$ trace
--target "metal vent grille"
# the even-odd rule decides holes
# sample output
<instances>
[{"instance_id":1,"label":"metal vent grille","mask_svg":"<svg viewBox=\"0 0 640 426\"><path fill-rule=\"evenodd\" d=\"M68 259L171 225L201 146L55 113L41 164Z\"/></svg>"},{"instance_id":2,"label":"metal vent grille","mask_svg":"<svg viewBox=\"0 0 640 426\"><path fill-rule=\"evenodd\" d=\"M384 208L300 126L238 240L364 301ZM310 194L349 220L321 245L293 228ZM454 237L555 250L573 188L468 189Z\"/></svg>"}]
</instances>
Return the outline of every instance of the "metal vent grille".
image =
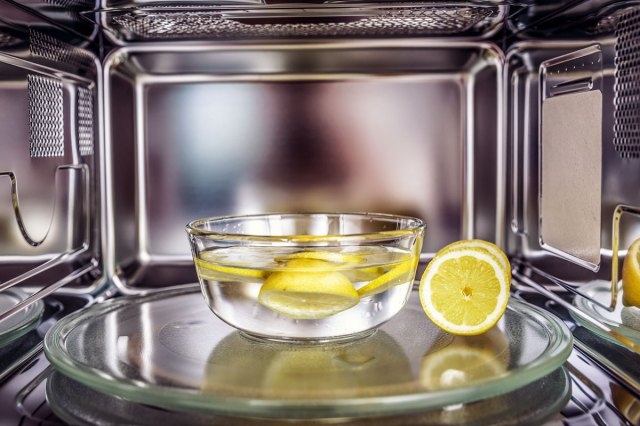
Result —
<instances>
[{"instance_id":1,"label":"metal vent grille","mask_svg":"<svg viewBox=\"0 0 640 426\"><path fill-rule=\"evenodd\" d=\"M50 78L37 75L28 75L30 142L30 157L55 157L64 155L64 129L63 106L63 87L60 81Z\"/></svg>"},{"instance_id":2,"label":"metal vent grille","mask_svg":"<svg viewBox=\"0 0 640 426\"><path fill-rule=\"evenodd\" d=\"M95 1L89 0L43 0L47 3L55 5L60 6L66 9L73 8L91 9L91 8L95 7Z\"/></svg>"},{"instance_id":3,"label":"metal vent grille","mask_svg":"<svg viewBox=\"0 0 640 426\"><path fill-rule=\"evenodd\" d=\"M636 8L620 17L616 33L617 39L616 43L615 74L615 96L614 100L615 108L615 122L614 127L615 135L614 142L615 148L622 158L640 158L640 9Z\"/></svg>"},{"instance_id":4,"label":"metal vent grille","mask_svg":"<svg viewBox=\"0 0 640 426\"><path fill-rule=\"evenodd\" d=\"M172 39L208 37L225 39L303 37L418 35L444 35L461 34L480 26L487 26L498 13L499 9L495 7L467 7L439 6L439 7L383 8L336 13L332 16L323 15L314 22L302 22L294 15L284 15L289 22L280 22L276 19L247 14L241 17L219 12L146 12L142 14L128 13L115 17L113 21L129 38L134 37L145 39ZM279 16L280 21L284 20L284 16Z\"/></svg>"},{"instance_id":5,"label":"metal vent grille","mask_svg":"<svg viewBox=\"0 0 640 426\"><path fill-rule=\"evenodd\" d=\"M92 90L82 87L78 87L77 100L78 128L79 151L82 156L93 155L94 145L93 108L93 94Z\"/></svg>"},{"instance_id":6,"label":"metal vent grille","mask_svg":"<svg viewBox=\"0 0 640 426\"><path fill-rule=\"evenodd\" d=\"M29 34L29 42L30 53L35 56L39 56L46 59L53 61L70 65L77 68L85 68L93 66L93 59L90 54L81 49L72 46L39 31L30 29Z\"/></svg>"}]
</instances>

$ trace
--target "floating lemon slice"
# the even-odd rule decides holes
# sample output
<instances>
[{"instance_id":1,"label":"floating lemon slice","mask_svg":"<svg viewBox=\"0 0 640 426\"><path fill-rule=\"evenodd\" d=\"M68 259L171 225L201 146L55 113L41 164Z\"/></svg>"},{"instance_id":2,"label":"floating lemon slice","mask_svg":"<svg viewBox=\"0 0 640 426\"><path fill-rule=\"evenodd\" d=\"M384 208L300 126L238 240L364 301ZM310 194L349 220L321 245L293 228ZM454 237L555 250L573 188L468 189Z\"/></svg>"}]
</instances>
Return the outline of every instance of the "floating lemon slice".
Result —
<instances>
[{"instance_id":1,"label":"floating lemon slice","mask_svg":"<svg viewBox=\"0 0 640 426\"><path fill-rule=\"evenodd\" d=\"M244 281L243 278L251 278L251 281L255 281L255 279L263 279L268 275L267 271L247 268L241 268L224 266L212 263L196 258L195 261L197 271L200 276L205 279L216 280L225 280Z\"/></svg>"},{"instance_id":2,"label":"floating lemon slice","mask_svg":"<svg viewBox=\"0 0 640 426\"><path fill-rule=\"evenodd\" d=\"M466 335L475 335L483 333L495 325L506 309L509 297L510 275L504 269L497 258L484 249L475 247L461 248L440 252L429 264L422 277L419 289L421 303L426 313L433 322L444 330L453 334Z\"/></svg>"},{"instance_id":3,"label":"floating lemon slice","mask_svg":"<svg viewBox=\"0 0 640 426\"><path fill-rule=\"evenodd\" d=\"M640 238L633 242L628 251L623 263L622 276L623 297L622 301L625 306L631 306L640 307Z\"/></svg>"},{"instance_id":4,"label":"floating lemon slice","mask_svg":"<svg viewBox=\"0 0 640 426\"><path fill-rule=\"evenodd\" d=\"M266 279L259 292L258 299L262 305L274 311L295 319L318 319L330 316L355 306L359 301L359 296L351 282L344 274L335 271L335 264L330 271L331 263L322 260L312 259L293 259L286 264L287 270L274 272Z\"/></svg>"},{"instance_id":5,"label":"floating lemon slice","mask_svg":"<svg viewBox=\"0 0 640 426\"><path fill-rule=\"evenodd\" d=\"M506 365L490 351L463 345L453 345L427 355L423 358L420 374L420 381L422 386L430 390L457 387L501 375L506 371Z\"/></svg>"},{"instance_id":6,"label":"floating lemon slice","mask_svg":"<svg viewBox=\"0 0 640 426\"><path fill-rule=\"evenodd\" d=\"M396 285L400 284L409 280L408 274L410 274L413 269L415 263L413 259L409 258L391 269L387 272L370 281L370 282L357 290L358 294L362 297L371 296L383 292Z\"/></svg>"}]
</instances>

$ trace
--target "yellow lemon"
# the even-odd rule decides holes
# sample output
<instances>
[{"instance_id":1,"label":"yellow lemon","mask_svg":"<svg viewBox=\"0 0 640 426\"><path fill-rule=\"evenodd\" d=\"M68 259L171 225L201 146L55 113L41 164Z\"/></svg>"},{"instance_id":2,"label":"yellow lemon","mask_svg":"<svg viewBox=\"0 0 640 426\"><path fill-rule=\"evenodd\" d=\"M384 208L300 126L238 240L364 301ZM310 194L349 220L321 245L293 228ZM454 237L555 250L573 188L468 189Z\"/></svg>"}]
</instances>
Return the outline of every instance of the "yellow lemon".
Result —
<instances>
[{"instance_id":1,"label":"yellow lemon","mask_svg":"<svg viewBox=\"0 0 640 426\"><path fill-rule=\"evenodd\" d=\"M259 292L258 299L262 305L274 311L295 319L318 319L330 316L355 306L359 301L359 296L349 279L343 274L331 269L331 263L322 260L312 259L293 259L286 263L287 270L278 271L273 273L266 279Z\"/></svg>"},{"instance_id":2,"label":"yellow lemon","mask_svg":"<svg viewBox=\"0 0 640 426\"><path fill-rule=\"evenodd\" d=\"M625 306L631 306L640 307L640 238L633 242L628 251L623 263L622 276L623 297L622 301Z\"/></svg>"},{"instance_id":3,"label":"yellow lemon","mask_svg":"<svg viewBox=\"0 0 640 426\"><path fill-rule=\"evenodd\" d=\"M510 281L506 272L497 258L484 249L475 247L461 247L456 249L448 250L437 254L427 267L422 277L419 289L420 300L424 310L432 321L447 332L460 335L475 335L483 333L493 327L503 315L508 303Z\"/></svg>"}]
</instances>

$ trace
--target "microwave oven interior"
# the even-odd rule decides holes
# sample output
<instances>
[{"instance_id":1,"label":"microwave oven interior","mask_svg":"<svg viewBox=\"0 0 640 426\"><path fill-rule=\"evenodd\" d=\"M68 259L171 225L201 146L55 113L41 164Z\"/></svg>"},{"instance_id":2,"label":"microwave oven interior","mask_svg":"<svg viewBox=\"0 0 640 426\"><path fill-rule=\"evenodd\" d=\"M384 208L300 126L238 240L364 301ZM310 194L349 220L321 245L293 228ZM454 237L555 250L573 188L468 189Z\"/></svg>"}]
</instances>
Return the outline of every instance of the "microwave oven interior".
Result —
<instances>
[{"instance_id":1,"label":"microwave oven interior","mask_svg":"<svg viewBox=\"0 0 640 426\"><path fill-rule=\"evenodd\" d=\"M428 223L419 272L443 245L462 239L484 239L502 246L513 264L513 296L544 307L571 325L576 347L567 367L573 379L572 399L562 413L567 424L639 423L640 417L639 345L617 334L597 312L608 312L617 295L621 268L629 246L640 237L640 2L632 1L576 0L569 1L503 0L397 2L240 0L179 2L170 0L0 0L0 209L0 294L19 300L0 310L0 323L39 303L44 306L40 325L0 347L0 384L2 413L17 410L17 419L38 420L29 398L35 399L49 372L42 353L42 335L58 319L82 307L118 296L150 293L197 283L184 226L201 217L268 212L375 211L420 217Z\"/></svg>"}]
</instances>

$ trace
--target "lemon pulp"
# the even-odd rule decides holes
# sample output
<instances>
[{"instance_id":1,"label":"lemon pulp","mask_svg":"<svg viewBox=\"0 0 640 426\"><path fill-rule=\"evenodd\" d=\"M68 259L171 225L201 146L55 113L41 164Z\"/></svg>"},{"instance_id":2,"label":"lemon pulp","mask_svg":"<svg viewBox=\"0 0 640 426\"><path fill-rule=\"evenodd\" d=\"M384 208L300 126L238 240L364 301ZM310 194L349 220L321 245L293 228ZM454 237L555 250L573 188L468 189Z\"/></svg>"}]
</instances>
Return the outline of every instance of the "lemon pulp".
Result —
<instances>
[{"instance_id":1,"label":"lemon pulp","mask_svg":"<svg viewBox=\"0 0 640 426\"><path fill-rule=\"evenodd\" d=\"M441 249L438 253L439 254L458 249L473 248L479 249L489 253L497 259L504 271L507 281L510 281L511 277L511 268L509 260L503 251L496 245L487 241L476 239L464 240L454 242Z\"/></svg>"}]
</instances>

